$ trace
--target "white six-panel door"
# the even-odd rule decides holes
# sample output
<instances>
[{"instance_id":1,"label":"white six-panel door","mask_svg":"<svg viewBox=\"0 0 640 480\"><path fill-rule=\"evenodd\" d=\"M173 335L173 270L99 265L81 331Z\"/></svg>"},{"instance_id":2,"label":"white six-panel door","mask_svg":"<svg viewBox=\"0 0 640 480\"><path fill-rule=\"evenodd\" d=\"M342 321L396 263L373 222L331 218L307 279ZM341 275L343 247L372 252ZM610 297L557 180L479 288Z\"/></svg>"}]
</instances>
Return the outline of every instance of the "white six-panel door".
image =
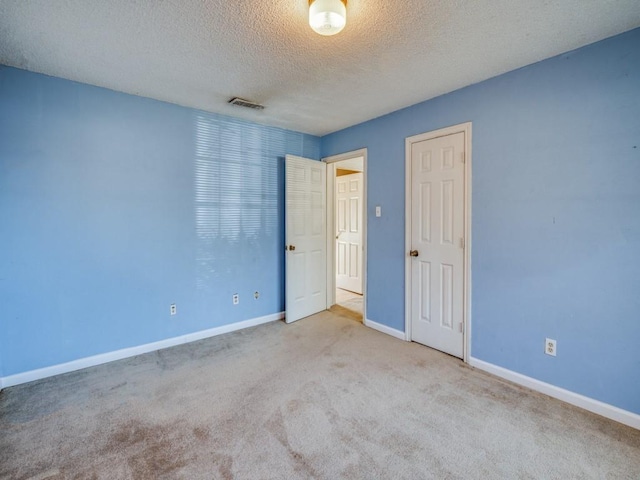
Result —
<instances>
[{"instance_id":1,"label":"white six-panel door","mask_svg":"<svg viewBox=\"0 0 640 480\"><path fill-rule=\"evenodd\" d=\"M463 358L464 258L465 221L464 216L464 150L465 142L464 133L460 132L415 143L411 147L411 314L411 340L418 342L458 357Z\"/></svg>"},{"instance_id":2,"label":"white six-panel door","mask_svg":"<svg viewBox=\"0 0 640 480\"><path fill-rule=\"evenodd\" d=\"M353 173L336 177L336 286L362 295L362 239L363 235L362 204L362 193L363 173Z\"/></svg>"},{"instance_id":3,"label":"white six-panel door","mask_svg":"<svg viewBox=\"0 0 640 480\"><path fill-rule=\"evenodd\" d=\"M289 323L326 309L326 163L288 155L285 160L285 207L286 211L285 232L286 249L285 294L286 322Z\"/></svg>"}]
</instances>

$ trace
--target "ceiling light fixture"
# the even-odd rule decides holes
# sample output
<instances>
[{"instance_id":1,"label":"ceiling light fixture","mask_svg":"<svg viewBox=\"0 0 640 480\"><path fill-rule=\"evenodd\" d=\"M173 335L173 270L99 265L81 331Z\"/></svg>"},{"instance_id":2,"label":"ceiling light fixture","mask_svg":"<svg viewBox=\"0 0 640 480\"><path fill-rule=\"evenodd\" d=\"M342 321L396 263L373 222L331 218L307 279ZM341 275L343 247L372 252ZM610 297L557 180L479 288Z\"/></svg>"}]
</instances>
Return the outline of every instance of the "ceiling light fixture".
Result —
<instances>
[{"instance_id":1,"label":"ceiling light fixture","mask_svg":"<svg viewBox=\"0 0 640 480\"><path fill-rule=\"evenodd\" d=\"M346 24L346 6L347 0L309 0L309 24L314 31L321 35L327 36L334 35L340 32Z\"/></svg>"}]
</instances>

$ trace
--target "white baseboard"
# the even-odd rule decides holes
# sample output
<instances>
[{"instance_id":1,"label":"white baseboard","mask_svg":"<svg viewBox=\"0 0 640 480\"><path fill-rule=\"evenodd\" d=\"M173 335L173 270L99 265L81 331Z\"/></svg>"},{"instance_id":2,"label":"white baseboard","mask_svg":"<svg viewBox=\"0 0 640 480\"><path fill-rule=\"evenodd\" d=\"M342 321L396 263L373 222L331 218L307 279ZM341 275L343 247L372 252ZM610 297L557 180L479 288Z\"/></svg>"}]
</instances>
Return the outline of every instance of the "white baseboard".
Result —
<instances>
[{"instance_id":1,"label":"white baseboard","mask_svg":"<svg viewBox=\"0 0 640 480\"><path fill-rule=\"evenodd\" d=\"M406 338L404 332L400 331L379 323L373 321L368 319L364 319L364 325L371 328L401 340L405 340Z\"/></svg>"},{"instance_id":2,"label":"white baseboard","mask_svg":"<svg viewBox=\"0 0 640 480\"><path fill-rule=\"evenodd\" d=\"M155 342L83 358L65 363L29 371L0 378L0 389L86 368L167 348L251 327L274 321L284 319L285 312L273 314L213 328Z\"/></svg>"},{"instance_id":3,"label":"white baseboard","mask_svg":"<svg viewBox=\"0 0 640 480\"><path fill-rule=\"evenodd\" d=\"M471 357L468 362L472 366L517 384L531 389L605 417L640 430L640 415L570 391L536 379L518 373L481 360Z\"/></svg>"}]
</instances>

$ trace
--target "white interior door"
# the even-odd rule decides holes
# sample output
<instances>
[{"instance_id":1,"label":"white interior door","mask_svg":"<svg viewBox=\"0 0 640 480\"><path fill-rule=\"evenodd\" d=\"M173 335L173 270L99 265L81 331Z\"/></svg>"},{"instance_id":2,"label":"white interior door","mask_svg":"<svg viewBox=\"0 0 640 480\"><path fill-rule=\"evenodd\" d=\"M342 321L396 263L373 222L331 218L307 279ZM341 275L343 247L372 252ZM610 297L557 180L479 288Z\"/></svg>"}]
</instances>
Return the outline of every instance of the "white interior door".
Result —
<instances>
[{"instance_id":1,"label":"white interior door","mask_svg":"<svg viewBox=\"0 0 640 480\"><path fill-rule=\"evenodd\" d=\"M463 354L464 250L464 133L460 132L411 144L411 339L460 358Z\"/></svg>"},{"instance_id":2,"label":"white interior door","mask_svg":"<svg viewBox=\"0 0 640 480\"><path fill-rule=\"evenodd\" d=\"M285 235L286 247L285 296L286 322L289 323L326 309L326 164L318 161L287 155L285 161L285 188L286 230Z\"/></svg>"},{"instance_id":3,"label":"white interior door","mask_svg":"<svg viewBox=\"0 0 640 480\"><path fill-rule=\"evenodd\" d=\"M336 177L336 287L357 293L362 295L362 276L363 208L362 204L363 178L363 173L354 173Z\"/></svg>"}]
</instances>

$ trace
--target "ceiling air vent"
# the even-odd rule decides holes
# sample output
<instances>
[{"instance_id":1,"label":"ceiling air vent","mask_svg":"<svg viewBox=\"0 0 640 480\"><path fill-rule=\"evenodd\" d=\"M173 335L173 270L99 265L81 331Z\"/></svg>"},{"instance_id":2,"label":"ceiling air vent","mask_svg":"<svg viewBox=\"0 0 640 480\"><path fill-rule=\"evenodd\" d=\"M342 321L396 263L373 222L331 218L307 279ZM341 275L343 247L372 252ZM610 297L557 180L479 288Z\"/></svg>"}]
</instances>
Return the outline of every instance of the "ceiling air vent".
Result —
<instances>
[{"instance_id":1,"label":"ceiling air vent","mask_svg":"<svg viewBox=\"0 0 640 480\"><path fill-rule=\"evenodd\" d=\"M237 97L235 97L228 101L229 105L230 104L257 110L262 110L265 108L263 105L247 100Z\"/></svg>"}]
</instances>

